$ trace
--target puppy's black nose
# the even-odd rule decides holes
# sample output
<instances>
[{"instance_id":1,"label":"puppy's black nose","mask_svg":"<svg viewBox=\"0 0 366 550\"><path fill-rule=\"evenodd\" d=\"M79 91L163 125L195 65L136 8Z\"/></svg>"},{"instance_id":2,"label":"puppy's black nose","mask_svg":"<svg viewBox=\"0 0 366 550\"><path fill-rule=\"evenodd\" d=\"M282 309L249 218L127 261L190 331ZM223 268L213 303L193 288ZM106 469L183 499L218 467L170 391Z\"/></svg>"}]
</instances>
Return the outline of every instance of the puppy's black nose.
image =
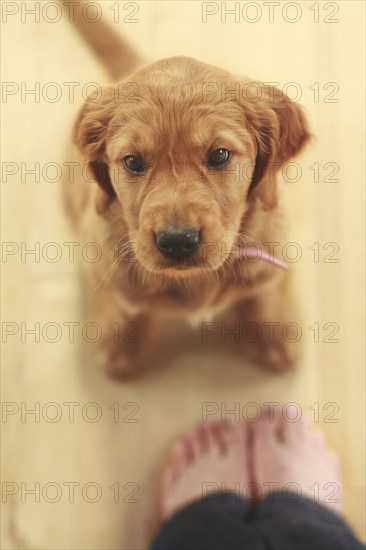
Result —
<instances>
[{"instance_id":1,"label":"puppy's black nose","mask_svg":"<svg viewBox=\"0 0 366 550\"><path fill-rule=\"evenodd\" d=\"M156 246L162 253L162 254L168 258L176 260L181 260L190 256L199 248L200 244L199 232L197 230L189 228L172 228L170 229L159 232L156 237Z\"/></svg>"}]
</instances>

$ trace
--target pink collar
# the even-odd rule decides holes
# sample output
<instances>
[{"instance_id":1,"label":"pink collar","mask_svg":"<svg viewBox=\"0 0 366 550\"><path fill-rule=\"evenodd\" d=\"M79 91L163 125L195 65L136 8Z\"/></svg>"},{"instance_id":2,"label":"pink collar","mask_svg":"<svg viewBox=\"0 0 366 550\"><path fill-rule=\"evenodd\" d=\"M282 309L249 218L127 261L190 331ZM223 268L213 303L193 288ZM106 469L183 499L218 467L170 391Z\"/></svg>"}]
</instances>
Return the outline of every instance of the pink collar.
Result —
<instances>
[{"instance_id":1,"label":"pink collar","mask_svg":"<svg viewBox=\"0 0 366 550\"><path fill-rule=\"evenodd\" d=\"M239 247L239 257L252 258L259 260L263 260L271 263L285 270L288 270L288 266L283 262L279 260L267 253L263 251L258 247L249 246L247 247Z\"/></svg>"}]
</instances>

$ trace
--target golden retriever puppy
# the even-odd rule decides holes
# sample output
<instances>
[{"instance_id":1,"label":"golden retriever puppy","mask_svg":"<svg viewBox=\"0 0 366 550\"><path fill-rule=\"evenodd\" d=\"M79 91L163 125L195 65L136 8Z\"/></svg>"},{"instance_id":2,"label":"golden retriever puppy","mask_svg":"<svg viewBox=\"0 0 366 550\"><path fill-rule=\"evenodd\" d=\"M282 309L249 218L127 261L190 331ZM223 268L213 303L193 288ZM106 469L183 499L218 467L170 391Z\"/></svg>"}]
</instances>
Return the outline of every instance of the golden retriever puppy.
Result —
<instances>
[{"instance_id":1,"label":"golden retriever puppy","mask_svg":"<svg viewBox=\"0 0 366 550\"><path fill-rule=\"evenodd\" d=\"M292 321L284 295L286 272L267 261L248 261L239 251L248 244L266 252L270 243L286 243L286 224L280 202L276 174L287 161L299 153L309 138L309 131L302 109L276 88L243 78L237 78L226 71L186 57L176 57L161 60L139 70L116 85L104 88L101 98L90 98L82 108L75 125L75 141L83 162L88 164L94 183L79 174L77 182L67 186L68 204L83 241L100 243L103 251L101 261L87 264L94 320L103 328L101 349L105 366L112 375L122 378L137 372L148 362L154 319L159 315L179 315L195 323L212 320L229 307L236 320L256 322L261 326L272 325L265 343L262 338L247 347L251 358L273 370L281 370L294 363L295 346L282 338L283 324ZM130 331L132 336L127 343L123 337L123 330Z\"/></svg>"}]
</instances>

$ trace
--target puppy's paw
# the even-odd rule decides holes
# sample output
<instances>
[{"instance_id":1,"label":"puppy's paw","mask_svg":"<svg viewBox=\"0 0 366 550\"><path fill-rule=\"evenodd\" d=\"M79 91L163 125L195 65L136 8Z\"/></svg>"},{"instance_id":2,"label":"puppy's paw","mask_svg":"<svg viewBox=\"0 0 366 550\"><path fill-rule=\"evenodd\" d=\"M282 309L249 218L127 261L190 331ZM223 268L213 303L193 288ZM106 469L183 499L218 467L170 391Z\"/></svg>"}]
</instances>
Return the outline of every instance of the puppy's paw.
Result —
<instances>
[{"instance_id":1,"label":"puppy's paw","mask_svg":"<svg viewBox=\"0 0 366 550\"><path fill-rule=\"evenodd\" d=\"M138 365L126 355L126 357L121 353L119 357L109 358L104 365L104 369L107 375L114 380L123 382L136 376L142 369L141 364Z\"/></svg>"},{"instance_id":2,"label":"puppy's paw","mask_svg":"<svg viewBox=\"0 0 366 550\"><path fill-rule=\"evenodd\" d=\"M142 371L144 366L140 358L130 354L120 346L118 347L112 346L108 349L99 349L99 350L95 358L99 368L106 373L107 376L114 380L123 382L136 376L138 373Z\"/></svg>"},{"instance_id":3,"label":"puppy's paw","mask_svg":"<svg viewBox=\"0 0 366 550\"><path fill-rule=\"evenodd\" d=\"M280 373L295 367L300 354L300 347L299 342L294 339L290 339L284 338L282 332L279 330L272 335L272 337L264 340L262 339L257 342L249 343L246 348L247 354L250 359L257 364L275 373Z\"/></svg>"}]
</instances>

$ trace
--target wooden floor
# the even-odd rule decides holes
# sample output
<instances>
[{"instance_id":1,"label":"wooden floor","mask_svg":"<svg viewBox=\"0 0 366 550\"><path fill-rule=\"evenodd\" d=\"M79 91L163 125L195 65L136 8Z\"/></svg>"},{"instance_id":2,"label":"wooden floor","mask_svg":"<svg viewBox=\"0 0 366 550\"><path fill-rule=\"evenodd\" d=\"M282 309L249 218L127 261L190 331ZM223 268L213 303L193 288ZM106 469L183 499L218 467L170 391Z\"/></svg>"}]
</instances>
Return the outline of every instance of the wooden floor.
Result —
<instances>
[{"instance_id":1,"label":"wooden floor","mask_svg":"<svg viewBox=\"0 0 366 550\"><path fill-rule=\"evenodd\" d=\"M274 377L225 352L211 349L209 345L192 347L185 344L152 361L156 367L144 378L121 386L111 382L93 367L93 343L80 345L83 320L78 273L80 247L75 249L75 262L69 260L70 243L78 240L69 227L60 199L60 177L52 163L58 163L63 170L71 122L82 101L80 91L87 82L106 82L103 72L74 31L63 19L53 24L22 13L34 2L18 2L19 12L2 24L2 76L9 94L3 104L2 159L8 174L2 185L3 289L2 322L8 340L3 346L3 398L8 415L3 427L3 481L9 481L7 505L3 506L3 548L56 549L144 549L148 544L147 519L154 500L157 475L171 441L190 424L201 419L204 403L215 403L220 410L238 407L245 412L248 403L295 402L312 417L341 458L345 485L345 510L347 518L360 537L365 538L365 444L364 308L363 304L364 130L363 96L364 92L364 3L355 1L318 4L320 21L316 24L308 2L301 2L301 17L295 24L284 20L300 16L293 12L276 11L274 23L268 22L268 9L261 2L262 16L255 24L227 15L227 22L220 22L220 13L202 21L202 2L138 1L137 23L120 23L118 27L148 61L182 53L264 81L281 83L292 97L301 92L316 138L301 160L302 179L282 184L291 223L291 238L300 248L303 256L290 267L303 317L304 358L295 373ZM111 2L101 2L104 17L112 18ZM40 339L25 332L39 323ZM77 82L74 102L69 97L70 82ZM39 163L40 177L24 173ZM56 88L48 86L52 81L58 84L59 101L52 102ZM39 503L29 491L39 483ZM75 321L75 342L70 342L69 329ZM40 98L24 93L39 86ZM24 410L39 407L39 419ZM247 19L256 17L255 12L243 12ZM36 255L26 254L26 249L36 249ZM52 263L55 252L62 255ZM56 17L50 10L46 18ZM314 180L319 166L319 181Z\"/></svg>"}]
</instances>

